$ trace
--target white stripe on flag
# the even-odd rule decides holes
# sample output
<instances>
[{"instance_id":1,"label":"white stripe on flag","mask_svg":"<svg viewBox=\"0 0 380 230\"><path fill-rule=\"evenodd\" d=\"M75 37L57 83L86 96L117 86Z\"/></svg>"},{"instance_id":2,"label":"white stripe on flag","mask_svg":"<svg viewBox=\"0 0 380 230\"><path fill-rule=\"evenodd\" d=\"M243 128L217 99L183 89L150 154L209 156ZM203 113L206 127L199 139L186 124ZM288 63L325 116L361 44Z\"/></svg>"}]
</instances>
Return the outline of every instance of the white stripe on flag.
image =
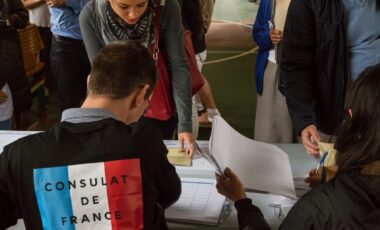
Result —
<instances>
[{"instance_id":1,"label":"white stripe on flag","mask_svg":"<svg viewBox=\"0 0 380 230\"><path fill-rule=\"evenodd\" d=\"M90 163L92 164L74 165L69 167L69 180L77 188L71 187L70 192L72 200L73 214L76 218L77 223L76 226L76 230L112 230L112 227L110 217L108 201L107 194L107 188L104 184L106 180L104 167L104 163Z\"/></svg>"}]
</instances>

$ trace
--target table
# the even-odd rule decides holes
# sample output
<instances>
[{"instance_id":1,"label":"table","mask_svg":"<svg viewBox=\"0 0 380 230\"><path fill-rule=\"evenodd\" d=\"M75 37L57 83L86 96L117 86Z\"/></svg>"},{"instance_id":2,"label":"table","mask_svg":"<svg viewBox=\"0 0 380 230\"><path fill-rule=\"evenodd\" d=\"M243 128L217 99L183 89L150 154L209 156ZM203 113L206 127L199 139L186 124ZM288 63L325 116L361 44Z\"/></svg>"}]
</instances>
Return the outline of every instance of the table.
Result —
<instances>
[{"instance_id":1,"label":"table","mask_svg":"<svg viewBox=\"0 0 380 230\"><path fill-rule=\"evenodd\" d=\"M316 159L307 154L302 144L274 144L288 154L291 166L293 177L307 177L309 170L316 167L318 162ZM280 218L274 216L274 209L268 206L270 202L270 195L253 193L247 193L247 196L252 199L253 203L261 209L265 218L273 229L277 229L284 218L284 215ZM234 206L230 214L223 222L217 226L212 226L189 224L184 224L169 222L168 224L170 229L175 229L179 230L184 229L195 229L199 230L218 229L238 229L237 218L237 214ZM182 177L214 178L214 172L212 169L208 170L203 170L201 173L194 175L183 167L176 167L178 174ZM208 147L208 141L197 141L201 148L204 149ZM167 141L166 144L173 145L177 142ZM198 160L194 160L193 163Z\"/></svg>"},{"instance_id":2,"label":"table","mask_svg":"<svg viewBox=\"0 0 380 230\"><path fill-rule=\"evenodd\" d=\"M293 177L305 177L308 175L308 171L316 166L318 162L312 157L308 155L301 144L274 144L283 150L288 154L291 166ZM232 211L228 217L218 226L212 226L189 224L185 224L169 222L168 223L170 229L197 229L201 230L214 229L238 229L236 210L232 207ZM248 193L247 195L252 199L254 204L260 208L264 216L273 229L277 229L283 218L275 217L273 208L269 208L269 195L262 194ZM212 168L206 168L200 171L195 174L189 170L186 171L186 168L177 168L178 174L182 177L214 178L214 173ZM0 131L0 151L4 145L4 142L12 141L20 137L34 133L35 132L13 131ZM25 230L21 219L16 226L9 228L9 230ZM208 149L208 141L198 141L199 145L204 149ZM165 141L166 144L171 146L176 145L177 141ZM193 161L196 163L197 159Z\"/></svg>"}]
</instances>

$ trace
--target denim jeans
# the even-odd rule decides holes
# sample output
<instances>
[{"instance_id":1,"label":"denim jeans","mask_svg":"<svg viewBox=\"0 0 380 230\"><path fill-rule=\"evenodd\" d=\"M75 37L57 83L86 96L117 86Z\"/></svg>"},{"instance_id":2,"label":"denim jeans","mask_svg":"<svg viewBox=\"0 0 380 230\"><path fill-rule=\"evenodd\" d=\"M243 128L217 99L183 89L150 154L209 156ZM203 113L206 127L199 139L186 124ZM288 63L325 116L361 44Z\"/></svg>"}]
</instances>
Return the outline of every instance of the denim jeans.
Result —
<instances>
[{"instance_id":1,"label":"denim jeans","mask_svg":"<svg viewBox=\"0 0 380 230\"><path fill-rule=\"evenodd\" d=\"M84 45L82 41L53 35L52 39L51 54L51 71L56 83L56 87L61 108L62 111L69 108L78 108L86 97L87 85L87 77L90 71L90 65Z\"/></svg>"},{"instance_id":2,"label":"denim jeans","mask_svg":"<svg viewBox=\"0 0 380 230\"><path fill-rule=\"evenodd\" d=\"M12 117L4 121L0 121L0 130L11 130L12 128Z\"/></svg>"}]
</instances>

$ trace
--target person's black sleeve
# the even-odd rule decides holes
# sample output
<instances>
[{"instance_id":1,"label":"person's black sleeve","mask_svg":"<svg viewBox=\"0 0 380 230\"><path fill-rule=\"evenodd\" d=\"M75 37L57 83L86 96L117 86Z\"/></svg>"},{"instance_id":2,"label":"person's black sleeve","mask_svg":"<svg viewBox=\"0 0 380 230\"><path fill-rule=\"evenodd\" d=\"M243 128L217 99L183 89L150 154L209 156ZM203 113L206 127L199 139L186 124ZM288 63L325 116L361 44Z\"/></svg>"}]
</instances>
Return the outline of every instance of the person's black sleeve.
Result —
<instances>
[{"instance_id":1,"label":"person's black sleeve","mask_svg":"<svg viewBox=\"0 0 380 230\"><path fill-rule=\"evenodd\" d=\"M238 219L239 229L242 230L270 230L270 228L263 215L260 209L252 204L252 203L251 199L246 198L248 199L243 199L236 201L234 205L237 210L238 215Z\"/></svg>"},{"instance_id":2,"label":"person's black sleeve","mask_svg":"<svg viewBox=\"0 0 380 230\"><path fill-rule=\"evenodd\" d=\"M313 214L315 214L326 210L321 210L317 208L317 204L311 202L309 198L310 197L310 193L304 196L293 206L284 220L281 224L279 228L281 230L307 229L328 229L328 226L321 227L324 225L317 225L313 219ZM319 222L321 223L325 222L326 219Z\"/></svg>"},{"instance_id":3,"label":"person's black sleeve","mask_svg":"<svg viewBox=\"0 0 380 230\"><path fill-rule=\"evenodd\" d=\"M316 45L315 22L314 14L310 0L293 0L290 4L285 25L282 45L282 49L280 69L280 90L285 95L288 108L296 133L299 134L306 127L311 124L315 124L315 116L314 112L315 96L313 91L314 77L316 73L315 55Z\"/></svg>"},{"instance_id":4,"label":"person's black sleeve","mask_svg":"<svg viewBox=\"0 0 380 230\"><path fill-rule=\"evenodd\" d=\"M179 199L181 192L181 182L179 177L174 166L168 161L167 156L168 151L159 132L155 132L152 129L151 133L153 137L150 139L152 140L150 148L154 154L150 155L153 157L153 167L155 178L155 185L158 190L158 202L163 209L167 208Z\"/></svg>"},{"instance_id":5,"label":"person's black sleeve","mask_svg":"<svg viewBox=\"0 0 380 230\"><path fill-rule=\"evenodd\" d=\"M157 175L156 179L157 183L157 187L159 188L158 201L161 206L165 209L174 203L179 199L181 192L181 182L177 174L174 166L170 164L167 158L166 154L167 150L166 150L165 154L159 154L158 162L157 167ZM165 149L167 147L163 146Z\"/></svg>"},{"instance_id":6,"label":"person's black sleeve","mask_svg":"<svg viewBox=\"0 0 380 230\"><path fill-rule=\"evenodd\" d=\"M19 216L18 205L16 200L14 196L17 192L13 189L14 187L11 178L10 174L9 161L9 155L7 152L7 148L3 148L5 149L3 153L0 153L0 229L5 229L16 224Z\"/></svg>"}]
</instances>

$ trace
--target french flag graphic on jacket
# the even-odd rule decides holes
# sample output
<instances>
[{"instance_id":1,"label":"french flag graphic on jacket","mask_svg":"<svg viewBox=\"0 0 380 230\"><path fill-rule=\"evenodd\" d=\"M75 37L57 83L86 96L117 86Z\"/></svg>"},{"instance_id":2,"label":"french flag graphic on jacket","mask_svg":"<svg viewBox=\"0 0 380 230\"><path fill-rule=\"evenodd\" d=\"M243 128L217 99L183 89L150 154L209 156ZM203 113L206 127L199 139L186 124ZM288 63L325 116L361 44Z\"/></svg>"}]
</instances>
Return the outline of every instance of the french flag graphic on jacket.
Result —
<instances>
[{"instance_id":1,"label":"french flag graphic on jacket","mask_svg":"<svg viewBox=\"0 0 380 230\"><path fill-rule=\"evenodd\" d=\"M110 230L119 229L128 230L143 229L143 205L141 172L139 159L128 159L107 162L95 163L46 168L34 169L34 182L35 192L44 229L91 230Z\"/></svg>"}]
</instances>

